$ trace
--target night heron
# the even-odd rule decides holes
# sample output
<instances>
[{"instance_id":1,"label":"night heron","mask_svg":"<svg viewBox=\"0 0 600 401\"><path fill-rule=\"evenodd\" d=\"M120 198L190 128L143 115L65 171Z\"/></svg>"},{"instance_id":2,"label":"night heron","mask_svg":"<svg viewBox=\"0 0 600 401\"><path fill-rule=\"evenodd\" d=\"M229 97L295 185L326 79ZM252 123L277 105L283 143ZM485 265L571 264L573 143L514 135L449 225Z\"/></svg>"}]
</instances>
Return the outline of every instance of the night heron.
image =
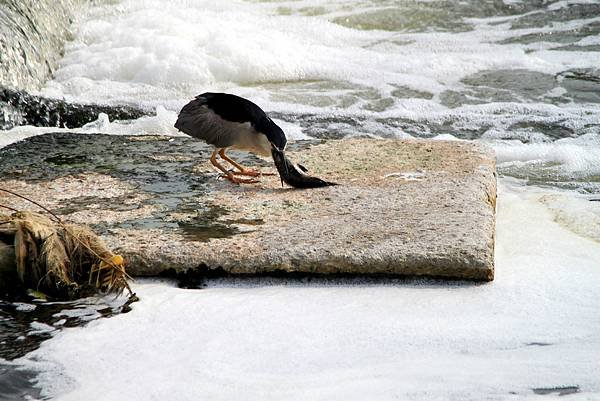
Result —
<instances>
[{"instance_id":1,"label":"night heron","mask_svg":"<svg viewBox=\"0 0 600 401\"><path fill-rule=\"evenodd\" d=\"M306 169L301 166L296 166L286 157L284 152L287 140L283 130L269 118L261 108L249 100L231 94L207 92L197 96L182 108L175 125L177 129L195 138L201 139L216 147L210 158L211 163L224 174L225 178L235 183L258 183L257 177L266 174L244 167L229 157L225 152L229 149L235 149L248 151L263 156L272 155L281 179L290 185L299 188L311 188L327 186L334 184L306 174ZM231 171L226 168L217 160L217 156L232 165L236 171ZM248 176L253 178L242 178L238 176Z\"/></svg>"}]
</instances>

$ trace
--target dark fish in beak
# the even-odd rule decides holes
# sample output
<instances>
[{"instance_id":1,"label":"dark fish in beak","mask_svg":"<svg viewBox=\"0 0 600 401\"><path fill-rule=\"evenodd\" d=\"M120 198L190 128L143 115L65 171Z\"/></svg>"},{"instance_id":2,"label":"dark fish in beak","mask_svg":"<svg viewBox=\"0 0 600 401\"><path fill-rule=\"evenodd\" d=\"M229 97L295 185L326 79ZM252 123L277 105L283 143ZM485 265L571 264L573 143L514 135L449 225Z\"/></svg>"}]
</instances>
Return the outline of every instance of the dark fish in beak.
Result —
<instances>
[{"instance_id":1,"label":"dark fish in beak","mask_svg":"<svg viewBox=\"0 0 600 401\"><path fill-rule=\"evenodd\" d=\"M307 174L307 169L303 166L292 163L285 155L284 151L272 146L271 149L271 153L282 182L282 187L284 182L292 187L305 189L308 188L316 188L337 185L336 183L328 182L316 177Z\"/></svg>"}]
</instances>

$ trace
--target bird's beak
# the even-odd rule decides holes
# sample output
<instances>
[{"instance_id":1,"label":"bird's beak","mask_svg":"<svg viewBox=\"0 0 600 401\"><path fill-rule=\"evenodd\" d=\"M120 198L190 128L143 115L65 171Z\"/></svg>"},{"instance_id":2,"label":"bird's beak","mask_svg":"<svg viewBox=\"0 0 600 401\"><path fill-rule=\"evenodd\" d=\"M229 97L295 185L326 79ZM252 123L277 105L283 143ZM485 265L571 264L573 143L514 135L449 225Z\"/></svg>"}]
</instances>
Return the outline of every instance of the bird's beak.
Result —
<instances>
[{"instance_id":1,"label":"bird's beak","mask_svg":"<svg viewBox=\"0 0 600 401\"><path fill-rule=\"evenodd\" d=\"M286 171L286 174L289 174L288 166L287 161L285 157L284 151L275 146L275 145L271 144L272 146L272 155L274 159L279 159L279 164L283 163L285 167ZM282 187L284 187L284 183L282 175L280 174L281 183Z\"/></svg>"}]
</instances>

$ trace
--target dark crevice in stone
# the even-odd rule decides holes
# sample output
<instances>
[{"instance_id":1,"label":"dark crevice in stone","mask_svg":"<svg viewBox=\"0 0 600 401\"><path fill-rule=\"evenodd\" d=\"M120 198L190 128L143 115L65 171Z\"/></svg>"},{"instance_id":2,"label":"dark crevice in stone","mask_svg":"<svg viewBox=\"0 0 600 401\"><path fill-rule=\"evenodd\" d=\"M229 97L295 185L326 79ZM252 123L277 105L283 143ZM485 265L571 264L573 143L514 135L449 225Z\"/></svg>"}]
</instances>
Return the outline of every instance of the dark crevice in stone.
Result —
<instances>
[{"instance_id":1,"label":"dark crevice in stone","mask_svg":"<svg viewBox=\"0 0 600 401\"><path fill-rule=\"evenodd\" d=\"M580 391L579 386L565 386L561 387L536 388L532 389L535 394L542 395L547 395L558 394L559 396L563 396L577 393Z\"/></svg>"},{"instance_id":2,"label":"dark crevice in stone","mask_svg":"<svg viewBox=\"0 0 600 401\"><path fill-rule=\"evenodd\" d=\"M173 268L164 270L160 273L159 277L175 280L180 288L193 289L209 288L211 280L222 280L221 283L227 285L227 283L236 286L252 285L256 284L267 285L271 283L275 285L284 283L288 285L300 284L304 285L309 284L317 286L376 285L413 285L418 284L425 287L452 286L460 287L486 285L479 281L452 278L446 277L407 275L397 275L385 273L364 274L348 273L316 273L294 272L282 270L273 270L266 273L231 273L221 267L211 268L206 265L202 265L194 269L189 269L185 271L178 271Z\"/></svg>"}]
</instances>

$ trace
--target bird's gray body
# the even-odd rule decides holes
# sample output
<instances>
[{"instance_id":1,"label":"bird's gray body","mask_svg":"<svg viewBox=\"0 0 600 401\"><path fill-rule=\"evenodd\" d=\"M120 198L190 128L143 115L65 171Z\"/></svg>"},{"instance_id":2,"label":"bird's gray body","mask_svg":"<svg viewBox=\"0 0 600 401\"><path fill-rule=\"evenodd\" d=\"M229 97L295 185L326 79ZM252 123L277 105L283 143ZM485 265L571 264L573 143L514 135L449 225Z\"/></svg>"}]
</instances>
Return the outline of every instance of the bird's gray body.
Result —
<instances>
[{"instance_id":1,"label":"bird's gray body","mask_svg":"<svg viewBox=\"0 0 600 401\"><path fill-rule=\"evenodd\" d=\"M264 156L271 156L271 143L265 133L257 130L257 124L252 121L232 121L225 119L211 108L205 95L201 95L189 103L183 108L175 125L175 127L193 137L203 140L217 148L229 148L243 150ZM235 118L238 120L243 120L246 118ZM270 121L266 115L263 117Z\"/></svg>"},{"instance_id":2,"label":"bird's gray body","mask_svg":"<svg viewBox=\"0 0 600 401\"><path fill-rule=\"evenodd\" d=\"M257 183L257 180L241 180L216 161L216 155L227 161L239 170L238 174L256 176L261 174L246 169L225 155L225 151L230 148L244 150L264 156L272 155L282 181L296 188L317 188L336 184L308 175L304 169L299 169L286 157L284 152L287 142L286 136L280 127L271 120L262 109L250 101L235 95L220 93L207 92L199 95L183 107L175 124L177 129L195 138L201 139L217 148L211 156L211 163L221 171L228 180L238 183Z\"/></svg>"}]
</instances>

